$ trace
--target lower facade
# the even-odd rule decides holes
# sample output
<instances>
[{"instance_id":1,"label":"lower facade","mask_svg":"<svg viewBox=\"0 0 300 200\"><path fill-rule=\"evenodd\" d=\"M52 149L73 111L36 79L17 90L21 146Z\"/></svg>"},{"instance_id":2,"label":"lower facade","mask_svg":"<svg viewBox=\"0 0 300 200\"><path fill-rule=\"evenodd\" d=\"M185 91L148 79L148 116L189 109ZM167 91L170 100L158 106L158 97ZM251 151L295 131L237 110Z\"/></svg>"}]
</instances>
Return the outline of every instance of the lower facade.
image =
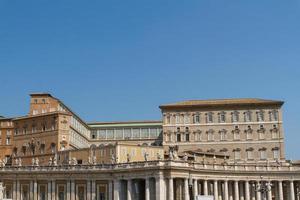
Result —
<instances>
[{"instance_id":1,"label":"lower facade","mask_svg":"<svg viewBox=\"0 0 300 200\"><path fill-rule=\"evenodd\" d=\"M18 200L186 200L195 199L199 195L211 196L216 200L299 200L300 192L300 167L296 166L277 166L219 165L195 163L188 163L180 161L154 161L108 165L48 166L36 166L0 167L0 182L3 186L1 190L3 190L4 198Z\"/></svg>"}]
</instances>

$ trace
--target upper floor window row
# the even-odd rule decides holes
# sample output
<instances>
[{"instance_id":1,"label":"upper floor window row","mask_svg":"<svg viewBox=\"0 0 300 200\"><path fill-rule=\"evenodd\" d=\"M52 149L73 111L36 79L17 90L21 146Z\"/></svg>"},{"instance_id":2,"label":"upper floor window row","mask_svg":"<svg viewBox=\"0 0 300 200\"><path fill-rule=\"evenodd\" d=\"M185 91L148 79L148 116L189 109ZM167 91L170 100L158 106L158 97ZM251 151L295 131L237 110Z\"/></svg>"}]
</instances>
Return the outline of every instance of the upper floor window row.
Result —
<instances>
[{"instance_id":1,"label":"upper floor window row","mask_svg":"<svg viewBox=\"0 0 300 200\"><path fill-rule=\"evenodd\" d=\"M186 113L170 114L166 114L164 120L165 124L189 124L212 123L226 123L232 122L230 123L241 122L252 122L257 121L255 122L272 121L278 121L279 117L278 110L271 110L267 112L264 110L253 111L249 110L242 112L235 110L236 111L228 112L223 111L219 112L209 112L199 113L201 112L193 113Z\"/></svg>"}]
</instances>

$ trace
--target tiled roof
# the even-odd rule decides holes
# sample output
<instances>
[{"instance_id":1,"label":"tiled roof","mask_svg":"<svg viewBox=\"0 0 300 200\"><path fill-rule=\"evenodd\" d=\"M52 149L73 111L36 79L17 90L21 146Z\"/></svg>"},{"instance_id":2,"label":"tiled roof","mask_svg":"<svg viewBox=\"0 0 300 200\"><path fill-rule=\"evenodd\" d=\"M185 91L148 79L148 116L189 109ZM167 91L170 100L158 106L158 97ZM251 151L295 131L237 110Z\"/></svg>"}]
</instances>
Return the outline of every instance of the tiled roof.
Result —
<instances>
[{"instance_id":1,"label":"tiled roof","mask_svg":"<svg viewBox=\"0 0 300 200\"><path fill-rule=\"evenodd\" d=\"M183 107L200 106L204 106L202 107L209 106L215 106L234 105L268 105L268 104L272 105L276 104L281 105L285 102L282 101L272 100L261 99L257 98L237 98L235 99L222 99L202 100L190 100L173 103L161 105L160 108L175 107Z\"/></svg>"}]
</instances>

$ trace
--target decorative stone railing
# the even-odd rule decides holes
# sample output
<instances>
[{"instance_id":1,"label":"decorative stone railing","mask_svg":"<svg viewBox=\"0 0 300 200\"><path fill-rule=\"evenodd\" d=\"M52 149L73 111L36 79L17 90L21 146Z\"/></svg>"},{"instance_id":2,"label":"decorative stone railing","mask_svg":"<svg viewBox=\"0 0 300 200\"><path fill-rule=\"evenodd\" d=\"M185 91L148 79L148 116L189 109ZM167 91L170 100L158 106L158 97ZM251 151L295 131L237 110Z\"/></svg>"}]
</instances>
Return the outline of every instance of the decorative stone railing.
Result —
<instances>
[{"instance_id":1,"label":"decorative stone railing","mask_svg":"<svg viewBox=\"0 0 300 200\"><path fill-rule=\"evenodd\" d=\"M237 172L244 172L242 171L251 172L286 172L291 171L295 172L300 172L300 167L291 165L287 166L263 165L254 165L246 164L248 165L236 164L216 164L198 163L181 161L167 160L157 160L159 161L135 162L126 163L108 164L84 165L68 165L46 166L8 166L0 167L0 172L14 172L21 171L27 172L33 171L37 172L50 171L72 171L101 170L105 171L106 170L128 169L151 168L182 168L198 170L228 171Z\"/></svg>"}]
</instances>

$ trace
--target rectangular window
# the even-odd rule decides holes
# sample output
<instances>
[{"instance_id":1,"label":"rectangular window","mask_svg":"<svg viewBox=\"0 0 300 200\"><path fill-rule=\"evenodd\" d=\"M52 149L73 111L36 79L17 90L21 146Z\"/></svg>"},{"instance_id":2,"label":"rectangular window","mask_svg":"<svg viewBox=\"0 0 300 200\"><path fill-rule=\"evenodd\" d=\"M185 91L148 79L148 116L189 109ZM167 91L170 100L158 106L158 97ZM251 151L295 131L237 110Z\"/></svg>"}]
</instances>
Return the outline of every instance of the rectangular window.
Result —
<instances>
[{"instance_id":1,"label":"rectangular window","mask_svg":"<svg viewBox=\"0 0 300 200\"><path fill-rule=\"evenodd\" d=\"M263 140L264 138L265 140L265 133L263 132L259 132L259 139Z\"/></svg>"},{"instance_id":2,"label":"rectangular window","mask_svg":"<svg viewBox=\"0 0 300 200\"><path fill-rule=\"evenodd\" d=\"M198 123L196 124L200 123L200 115L198 114L194 116L194 123Z\"/></svg>"},{"instance_id":3,"label":"rectangular window","mask_svg":"<svg viewBox=\"0 0 300 200\"><path fill-rule=\"evenodd\" d=\"M147 128L142 128L141 131L141 137L144 138L148 138L149 136L149 129Z\"/></svg>"},{"instance_id":4,"label":"rectangular window","mask_svg":"<svg viewBox=\"0 0 300 200\"><path fill-rule=\"evenodd\" d=\"M234 156L235 160L240 160L241 158L241 152L239 151L234 151Z\"/></svg>"},{"instance_id":5,"label":"rectangular window","mask_svg":"<svg viewBox=\"0 0 300 200\"><path fill-rule=\"evenodd\" d=\"M247 159L249 160L253 160L253 151L249 151L251 150L247 151Z\"/></svg>"},{"instance_id":6,"label":"rectangular window","mask_svg":"<svg viewBox=\"0 0 300 200\"><path fill-rule=\"evenodd\" d=\"M177 138L177 142L181 142L181 134L177 134L176 136L177 136L176 140Z\"/></svg>"},{"instance_id":7,"label":"rectangular window","mask_svg":"<svg viewBox=\"0 0 300 200\"><path fill-rule=\"evenodd\" d=\"M277 160L278 158L279 160L279 151L280 150L277 149L273 150L273 158Z\"/></svg>"},{"instance_id":8,"label":"rectangular window","mask_svg":"<svg viewBox=\"0 0 300 200\"><path fill-rule=\"evenodd\" d=\"M252 112L248 111L244 113L244 116L245 120L243 121L247 122L251 122L252 120L251 113Z\"/></svg>"},{"instance_id":9,"label":"rectangular window","mask_svg":"<svg viewBox=\"0 0 300 200\"><path fill-rule=\"evenodd\" d=\"M184 115L184 124L189 124L189 115Z\"/></svg>"},{"instance_id":10,"label":"rectangular window","mask_svg":"<svg viewBox=\"0 0 300 200\"><path fill-rule=\"evenodd\" d=\"M132 131L132 137L135 138L140 138L140 129L132 129L133 133Z\"/></svg>"},{"instance_id":11,"label":"rectangular window","mask_svg":"<svg viewBox=\"0 0 300 200\"><path fill-rule=\"evenodd\" d=\"M176 115L175 118L176 124L179 124L180 122L180 115Z\"/></svg>"},{"instance_id":12,"label":"rectangular window","mask_svg":"<svg viewBox=\"0 0 300 200\"><path fill-rule=\"evenodd\" d=\"M167 124L170 124L171 122L171 116L167 116L166 121Z\"/></svg>"},{"instance_id":13,"label":"rectangular window","mask_svg":"<svg viewBox=\"0 0 300 200\"><path fill-rule=\"evenodd\" d=\"M115 138L118 139L122 139L123 137L123 129L115 129Z\"/></svg>"},{"instance_id":14,"label":"rectangular window","mask_svg":"<svg viewBox=\"0 0 300 200\"><path fill-rule=\"evenodd\" d=\"M208 135L208 141L213 141L214 140L214 136L212 132L209 132Z\"/></svg>"},{"instance_id":15,"label":"rectangular window","mask_svg":"<svg viewBox=\"0 0 300 200\"><path fill-rule=\"evenodd\" d=\"M105 139L106 137L106 130L98 130L97 133L98 133L98 137L101 139Z\"/></svg>"},{"instance_id":16,"label":"rectangular window","mask_svg":"<svg viewBox=\"0 0 300 200\"><path fill-rule=\"evenodd\" d=\"M156 128L150 128L150 138L153 138L158 136L158 129Z\"/></svg>"},{"instance_id":17,"label":"rectangular window","mask_svg":"<svg viewBox=\"0 0 300 200\"><path fill-rule=\"evenodd\" d=\"M226 121L226 116L224 112L223 112L219 114L219 123L225 123Z\"/></svg>"},{"instance_id":18,"label":"rectangular window","mask_svg":"<svg viewBox=\"0 0 300 200\"><path fill-rule=\"evenodd\" d=\"M234 132L233 136L234 134L234 140L239 140L240 138L240 133L238 132Z\"/></svg>"},{"instance_id":19,"label":"rectangular window","mask_svg":"<svg viewBox=\"0 0 300 200\"><path fill-rule=\"evenodd\" d=\"M207 123L212 123L213 121L213 114L210 112L211 113L207 113Z\"/></svg>"},{"instance_id":20,"label":"rectangular window","mask_svg":"<svg viewBox=\"0 0 300 200\"><path fill-rule=\"evenodd\" d=\"M261 150L260 153L260 159L262 160L266 160L267 158L267 154L266 150Z\"/></svg>"},{"instance_id":21,"label":"rectangular window","mask_svg":"<svg viewBox=\"0 0 300 200\"><path fill-rule=\"evenodd\" d=\"M185 134L185 137L186 141L190 141L190 136L187 132L187 134Z\"/></svg>"},{"instance_id":22,"label":"rectangular window","mask_svg":"<svg viewBox=\"0 0 300 200\"><path fill-rule=\"evenodd\" d=\"M106 130L107 132L107 138L109 139L113 139L114 137L114 130L112 129L108 129Z\"/></svg>"},{"instance_id":23,"label":"rectangular window","mask_svg":"<svg viewBox=\"0 0 300 200\"><path fill-rule=\"evenodd\" d=\"M6 139L6 145L10 145L10 141L11 141L9 136L7 136Z\"/></svg>"},{"instance_id":24,"label":"rectangular window","mask_svg":"<svg viewBox=\"0 0 300 200\"><path fill-rule=\"evenodd\" d=\"M252 137L252 133L250 132L246 132L246 139L249 140L254 139Z\"/></svg>"},{"instance_id":25,"label":"rectangular window","mask_svg":"<svg viewBox=\"0 0 300 200\"><path fill-rule=\"evenodd\" d=\"M222 141L226 140L226 132L222 131L221 133L220 131L220 140Z\"/></svg>"}]
</instances>

